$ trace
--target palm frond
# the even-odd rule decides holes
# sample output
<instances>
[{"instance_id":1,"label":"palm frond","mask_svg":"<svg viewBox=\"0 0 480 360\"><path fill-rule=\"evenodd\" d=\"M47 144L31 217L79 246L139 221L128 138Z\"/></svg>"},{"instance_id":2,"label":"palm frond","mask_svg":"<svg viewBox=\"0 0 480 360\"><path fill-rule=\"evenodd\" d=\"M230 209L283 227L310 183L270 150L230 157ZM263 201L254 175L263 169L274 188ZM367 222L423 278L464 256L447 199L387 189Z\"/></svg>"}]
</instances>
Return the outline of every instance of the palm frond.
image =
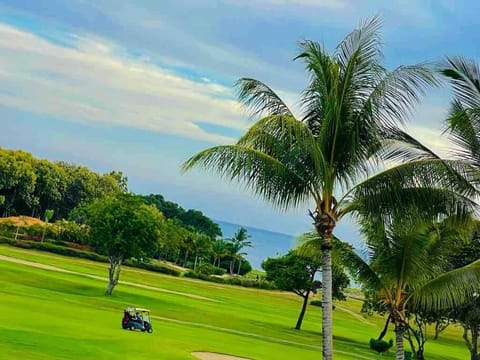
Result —
<instances>
[{"instance_id":1,"label":"palm frond","mask_svg":"<svg viewBox=\"0 0 480 360\"><path fill-rule=\"evenodd\" d=\"M349 244L343 243L343 245L339 255L342 261L343 266L347 268L349 272L355 280L361 283L368 288L378 291L386 289L381 279L378 275L377 272L372 268L368 262L361 257Z\"/></svg>"},{"instance_id":2,"label":"palm frond","mask_svg":"<svg viewBox=\"0 0 480 360\"><path fill-rule=\"evenodd\" d=\"M477 209L477 204L470 198L477 194L477 189L467 181L458 182L458 178L469 179L471 169L468 165L462 166L458 162L435 159L426 159L408 162L386 170L368 179L352 188L350 192L339 202L339 206L344 206L343 214L352 212L363 217L377 217L385 220L389 217L401 213L405 216L422 216L424 221L437 219L442 216L447 216L453 213L468 213ZM456 169L453 174L450 168Z\"/></svg>"},{"instance_id":3,"label":"palm frond","mask_svg":"<svg viewBox=\"0 0 480 360\"><path fill-rule=\"evenodd\" d=\"M255 194L265 199L281 209L285 209L289 206L296 206L303 203L312 196L312 189L310 183L293 170L277 159L259 150L241 145L226 145L214 147L204 150L187 160L183 165L183 171L187 171L196 166L210 170L231 181L236 180L245 186Z\"/></svg>"},{"instance_id":4,"label":"palm frond","mask_svg":"<svg viewBox=\"0 0 480 360\"><path fill-rule=\"evenodd\" d=\"M476 109L470 109L464 108L460 101L454 100L452 103L449 115L446 120L448 127L446 130L449 136L458 147L458 149L453 150L453 153L457 158L470 161L475 167L480 168L480 108Z\"/></svg>"},{"instance_id":5,"label":"palm frond","mask_svg":"<svg viewBox=\"0 0 480 360\"><path fill-rule=\"evenodd\" d=\"M428 310L438 310L458 306L475 293L477 293L480 286L480 259L464 267L453 270L437 277L424 285L415 291L409 296L408 301L411 308L416 308Z\"/></svg>"},{"instance_id":6,"label":"palm frond","mask_svg":"<svg viewBox=\"0 0 480 360\"><path fill-rule=\"evenodd\" d=\"M328 165L323 155L313 134L307 125L288 115L275 115L266 117L256 122L239 140L237 144L243 146L254 148L263 152L285 163L288 167L296 168L299 173L305 174L304 177L310 179L312 183L316 183L320 186L324 180Z\"/></svg>"},{"instance_id":7,"label":"palm frond","mask_svg":"<svg viewBox=\"0 0 480 360\"><path fill-rule=\"evenodd\" d=\"M478 65L475 61L466 59L462 57L447 57L444 63L440 65L439 71L449 79L453 87L455 96L462 105L467 108L480 108L480 69Z\"/></svg>"},{"instance_id":8,"label":"palm frond","mask_svg":"<svg viewBox=\"0 0 480 360\"><path fill-rule=\"evenodd\" d=\"M285 115L294 116L287 106L283 101L270 87L260 81L250 78L242 78L237 81L235 85L239 101L252 111L252 115Z\"/></svg>"},{"instance_id":9,"label":"palm frond","mask_svg":"<svg viewBox=\"0 0 480 360\"><path fill-rule=\"evenodd\" d=\"M380 156L383 160L388 160L396 162L402 162L426 159L441 159L438 155L411 135L399 128L395 127L396 128L386 128L382 130L382 149L379 150Z\"/></svg>"},{"instance_id":10,"label":"palm frond","mask_svg":"<svg viewBox=\"0 0 480 360\"><path fill-rule=\"evenodd\" d=\"M436 77L430 66L426 64L417 64L419 65L400 66L385 75L382 80L378 83L363 104L362 108L357 112L357 119L363 118L372 119L376 123L379 128L393 128L397 127L398 123L403 123L412 113L414 107L425 93L427 88L431 87L438 86L439 82Z\"/></svg>"}]
</instances>

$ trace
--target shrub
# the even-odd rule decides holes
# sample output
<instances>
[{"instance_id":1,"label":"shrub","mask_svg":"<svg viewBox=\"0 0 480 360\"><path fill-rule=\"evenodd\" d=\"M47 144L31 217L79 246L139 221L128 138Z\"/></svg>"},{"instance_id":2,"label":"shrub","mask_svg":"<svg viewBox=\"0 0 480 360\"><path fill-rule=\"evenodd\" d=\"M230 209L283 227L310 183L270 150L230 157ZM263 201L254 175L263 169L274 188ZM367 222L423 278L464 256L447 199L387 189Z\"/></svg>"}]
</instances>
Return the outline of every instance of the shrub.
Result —
<instances>
[{"instance_id":1,"label":"shrub","mask_svg":"<svg viewBox=\"0 0 480 360\"><path fill-rule=\"evenodd\" d=\"M137 268L139 268L151 271L165 274L179 277L182 273L178 270L163 264L157 264L142 262L137 262L130 260L126 260L124 263L125 265Z\"/></svg>"},{"instance_id":2,"label":"shrub","mask_svg":"<svg viewBox=\"0 0 480 360\"><path fill-rule=\"evenodd\" d=\"M220 268L208 263L203 263L197 267L196 272L206 275L224 275L225 273L225 269Z\"/></svg>"},{"instance_id":3,"label":"shrub","mask_svg":"<svg viewBox=\"0 0 480 360\"><path fill-rule=\"evenodd\" d=\"M389 350L393 345L393 341L391 338L388 342L381 340L377 340L372 338L371 340L370 338L370 348L375 351L381 354Z\"/></svg>"},{"instance_id":4,"label":"shrub","mask_svg":"<svg viewBox=\"0 0 480 360\"><path fill-rule=\"evenodd\" d=\"M221 277L202 274L191 270L184 273L183 276L189 278L193 278L211 282L233 285L247 287L252 288L256 288L268 290L275 290L276 288L274 284L268 281L262 280L256 281L258 280L249 279L238 277Z\"/></svg>"},{"instance_id":5,"label":"shrub","mask_svg":"<svg viewBox=\"0 0 480 360\"><path fill-rule=\"evenodd\" d=\"M322 301L320 300L312 300L311 302L310 300L310 305L315 306L322 307Z\"/></svg>"}]
</instances>

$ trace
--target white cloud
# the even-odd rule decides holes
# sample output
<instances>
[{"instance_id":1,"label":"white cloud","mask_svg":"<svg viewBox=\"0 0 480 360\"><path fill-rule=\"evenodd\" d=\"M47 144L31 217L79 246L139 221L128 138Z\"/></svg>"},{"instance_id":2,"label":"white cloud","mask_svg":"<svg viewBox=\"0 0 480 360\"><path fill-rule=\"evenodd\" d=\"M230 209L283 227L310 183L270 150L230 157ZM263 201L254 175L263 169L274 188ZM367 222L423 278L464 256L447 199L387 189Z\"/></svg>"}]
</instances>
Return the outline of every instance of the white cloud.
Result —
<instances>
[{"instance_id":1,"label":"white cloud","mask_svg":"<svg viewBox=\"0 0 480 360\"><path fill-rule=\"evenodd\" d=\"M115 55L121 51L112 44L90 37L72 36L76 41L74 49L51 43L35 35L4 25L0 25L0 104L35 113L53 116L71 121L105 124L113 126L127 126L213 142L230 142L234 139L205 131L195 124L196 121L238 129L245 129L248 121L239 105L232 97L231 89L211 81L194 81L168 70L145 61L131 60Z\"/></svg>"}]
</instances>

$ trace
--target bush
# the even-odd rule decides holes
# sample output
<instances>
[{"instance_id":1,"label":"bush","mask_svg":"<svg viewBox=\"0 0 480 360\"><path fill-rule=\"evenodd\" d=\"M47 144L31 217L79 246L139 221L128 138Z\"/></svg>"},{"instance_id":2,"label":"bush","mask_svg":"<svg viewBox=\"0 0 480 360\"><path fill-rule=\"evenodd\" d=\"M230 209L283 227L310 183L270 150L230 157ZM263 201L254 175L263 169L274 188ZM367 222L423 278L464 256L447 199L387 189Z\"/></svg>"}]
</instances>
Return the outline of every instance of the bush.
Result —
<instances>
[{"instance_id":1,"label":"bush","mask_svg":"<svg viewBox=\"0 0 480 360\"><path fill-rule=\"evenodd\" d=\"M101 262L108 262L107 257L93 252L85 251L63 246L62 246L47 242L20 241L1 236L0 237L0 243L5 243L19 248L40 250L62 255L81 258ZM173 268L160 264L137 263L127 260L123 264L132 267L141 268L147 270L161 273L174 276L180 276L181 272Z\"/></svg>"},{"instance_id":2,"label":"bush","mask_svg":"<svg viewBox=\"0 0 480 360\"><path fill-rule=\"evenodd\" d=\"M208 263L203 263L197 267L196 272L206 275L220 275L220 276L225 274L225 269L220 268Z\"/></svg>"},{"instance_id":3,"label":"bush","mask_svg":"<svg viewBox=\"0 0 480 360\"><path fill-rule=\"evenodd\" d=\"M391 338L388 342L381 340L377 340L372 338L371 340L370 338L370 348L375 351L381 354L389 350L393 345L393 341Z\"/></svg>"},{"instance_id":4,"label":"bush","mask_svg":"<svg viewBox=\"0 0 480 360\"><path fill-rule=\"evenodd\" d=\"M139 268L151 271L165 274L179 277L182 273L178 270L173 268L166 265L141 262L135 262L130 260L126 260L124 264L132 267Z\"/></svg>"},{"instance_id":5,"label":"bush","mask_svg":"<svg viewBox=\"0 0 480 360\"><path fill-rule=\"evenodd\" d=\"M0 243L6 243L13 246L22 248L27 249L32 249L54 253L69 256L87 259L95 261L107 262L107 258L104 256L96 253L80 250L75 249L67 247L56 245L52 243L48 242L22 241L12 239L5 237L0 237Z\"/></svg>"},{"instance_id":6,"label":"bush","mask_svg":"<svg viewBox=\"0 0 480 360\"><path fill-rule=\"evenodd\" d=\"M193 278L211 282L240 286L252 288L256 288L268 290L273 290L277 289L274 284L268 281L262 280L256 281L258 280L249 279L238 277L221 277L202 274L194 271L188 271L182 275L188 278Z\"/></svg>"},{"instance_id":7,"label":"bush","mask_svg":"<svg viewBox=\"0 0 480 360\"><path fill-rule=\"evenodd\" d=\"M311 302L310 300L310 305L315 306L322 307L322 301L320 300L312 300Z\"/></svg>"}]
</instances>

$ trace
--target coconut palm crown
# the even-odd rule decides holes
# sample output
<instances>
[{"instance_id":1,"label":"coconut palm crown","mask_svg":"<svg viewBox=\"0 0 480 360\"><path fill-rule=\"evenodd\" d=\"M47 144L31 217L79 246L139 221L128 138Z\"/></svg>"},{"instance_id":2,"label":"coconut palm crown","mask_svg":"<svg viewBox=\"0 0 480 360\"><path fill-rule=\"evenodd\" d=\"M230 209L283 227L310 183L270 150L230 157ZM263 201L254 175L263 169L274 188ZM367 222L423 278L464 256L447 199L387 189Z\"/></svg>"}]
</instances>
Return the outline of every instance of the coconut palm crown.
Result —
<instances>
[{"instance_id":1,"label":"coconut palm crown","mask_svg":"<svg viewBox=\"0 0 480 360\"><path fill-rule=\"evenodd\" d=\"M375 297L388 314L387 323L391 320L395 327L396 339L396 360L404 360L403 342L404 334L408 327L407 314L419 311L436 311L460 305L480 287L480 260L461 268L446 272L447 259L443 255L454 239L468 238L470 231L468 222L463 221L460 227L457 219L447 219L440 223L430 225L419 222L394 221L389 229L381 228L378 224L364 223L368 229L364 232L368 246L367 257L358 255L349 245L343 243L341 255L343 262L359 282L375 293Z\"/></svg>"},{"instance_id":2,"label":"coconut palm crown","mask_svg":"<svg viewBox=\"0 0 480 360\"><path fill-rule=\"evenodd\" d=\"M388 71L382 64L381 21L377 16L363 23L339 43L331 55L319 42L302 41L297 59L303 62L310 79L300 98L300 114L296 115L270 87L256 79L242 78L236 84L239 99L258 119L235 144L215 146L202 151L187 160L183 166L184 171L198 166L213 171L226 179L238 181L254 193L281 209L303 206L312 208L309 212L316 230L322 241L322 324L323 360L333 359L331 262L332 234L338 222L348 214L387 219L407 205L416 211L403 214L407 217L425 217L447 213L451 210L470 211L473 204L466 196L475 191L463 178L464 168L442 160L399 128L429 86L435 86L437 82L432 71L425 65L404 66ZM381 164L382 159L408 161L386 170Z\"/></svg>"}]
</instances>

